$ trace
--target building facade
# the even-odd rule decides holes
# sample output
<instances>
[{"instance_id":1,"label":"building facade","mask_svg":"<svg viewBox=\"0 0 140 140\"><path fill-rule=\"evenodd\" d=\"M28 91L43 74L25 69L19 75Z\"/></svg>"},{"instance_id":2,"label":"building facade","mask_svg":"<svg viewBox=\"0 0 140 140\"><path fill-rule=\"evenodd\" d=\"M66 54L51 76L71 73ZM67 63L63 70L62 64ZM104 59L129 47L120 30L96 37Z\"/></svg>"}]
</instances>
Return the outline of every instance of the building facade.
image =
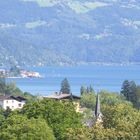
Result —
<instances>
[{"instance_id":1,"label":"building facade","mask_svg":"<svg viewBox=\"0 0 140 140\"><path fill-rule=\"evenodd\" d=\"M25 105L26 101L26 99L22 97L18 96L17 97L13 96L0 96L0 105L3 109L7 110L5 109L10 108L11 110L20 109Z\"/></svg>"},{"instance_id":2,"label":"building facade","mask_svg":"<svg viewBox=\"0 0 140 140\"><path fill-rule=\"evenodd\" d=\"M71 100L75 106L76 112L79 112L80 110L80 101L81 97L71 94L73 93L69 94L59 93L54 93L54 94L47 96L42 97L45 98L57 100L61 100L59 101L64 100L66 101L67 99L68 101Z\"/></svg>"}]
</instances>

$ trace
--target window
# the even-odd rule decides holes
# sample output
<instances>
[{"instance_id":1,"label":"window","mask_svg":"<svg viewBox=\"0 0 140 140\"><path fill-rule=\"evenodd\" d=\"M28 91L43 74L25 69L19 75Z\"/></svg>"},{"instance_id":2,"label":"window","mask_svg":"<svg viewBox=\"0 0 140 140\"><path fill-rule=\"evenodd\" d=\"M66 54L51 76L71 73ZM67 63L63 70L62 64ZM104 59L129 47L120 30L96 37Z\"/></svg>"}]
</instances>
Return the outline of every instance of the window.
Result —
<instances>
[{"instance_id":1,"label":"window","mask_svg":"<svg viewBox=\"0 0 140 140\"><path fill-rule=\"evenodd\" d=\"M12 100L12 103L14 103L14 100Z\"/></svg>"},{"instance_id":2,"label":"window","mask_svg":"<svg viewBox=\"0 0 140 140\"><path fill-rule=\"evenodd\" d=\"M19 107L23 106L20 104L22 103L18 104Z\"/></svg>"},{"instance_id":3,"label":"window","mask_svg":"<svg viewBox=\"0 0 140 140\"><path fill-rule=\"evenodd\" d=\"M8 100L5 102L8 103Z\"/></svg>"}]
</instances>

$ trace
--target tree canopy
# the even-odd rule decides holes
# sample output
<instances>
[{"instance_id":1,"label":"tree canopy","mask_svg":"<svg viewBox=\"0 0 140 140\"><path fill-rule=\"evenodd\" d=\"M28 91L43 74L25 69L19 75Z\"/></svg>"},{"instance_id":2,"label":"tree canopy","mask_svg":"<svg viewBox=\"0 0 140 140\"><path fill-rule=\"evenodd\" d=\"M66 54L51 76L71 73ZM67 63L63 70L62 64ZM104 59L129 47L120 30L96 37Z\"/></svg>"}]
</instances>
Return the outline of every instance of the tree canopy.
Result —
<instances>
[{"instance_id":1,"label":"tree canopy","mask_svg":"<svg viewBox=\"0 0 140 140\"><path fill-rule=\"evenodd\" d=\"M140 128L139 130L140 122L140 111L135 108L134 108L132 103L128 101L121 95L113 93L110 93L106 91L101 91L101 92L97 94L100 94L101 106L101 111L103 115L103 121L104 122L95 124L91 127L84 127L80 129L79 128L75 130L69 130L69 132L67 134L67 139L69 140L73 139L71 140L139 140L140 138ZM89 102L89 99L86 101ZM89 108L91 107L86 106Z\"/></svg>"},{"instance_id":2,"label":"tree canopy","mask_svg":"<svg viewBox=\"0 0 140 140\"><path fill-rule=\"evenodd\" d=\"M67 79L68 78L64 78L61 83L61 87L60 92L67 94L70 94L71 92L71 90L69 82Z\"/></svg>"},{"instance_id":3,"label":"tree canopy","mask_svg":"<svg viewBox=\"0 0 140 140\"><path fill-rule=\"evenodd\" d=\"M140 108L140 103L139 105L140 99L140 86L139 85L135 85L137 84L133 81L131 81L125 80L122 85L122 87L121 94L125 96L123 97L127 98L125 99L133 103L134 107L139 108Z\"/></svg>"},{"instance_id":4,"label":"tree canopy","mask_svg":"<svg viewBox=\"0 0 140 140\"><path fill-rule=\"evenodd\" d=\"M0 137L1 140L55 140L55 138L51 129L47 124L45 120L41 118L36 119L32 118L28 119L26 116L18 115L13 115L9 117L8 117L1 126L1 130Z\"/></svg>"},{"instance_id":5,"label":"tree canopy","mask_svg":"<svg viewBox=\"0 0 140 140\"><path fill-rule=\"evenodd\" d=\"M46 120L48 124L52 129L56 138L59 140L64 140L66 135L67 129L72 128L72 129L79 128L82 126L81 121L81 114L80 114L75 111L75 107L73 103L71 102L64 101L64 102L57 101L53 100L49 100L45 99L44 100L33 102L29 104L25 105L25 106L22 111L22 114L26 115L29 118L36 118L41 117Z\"/></svg>"}]
</instances>

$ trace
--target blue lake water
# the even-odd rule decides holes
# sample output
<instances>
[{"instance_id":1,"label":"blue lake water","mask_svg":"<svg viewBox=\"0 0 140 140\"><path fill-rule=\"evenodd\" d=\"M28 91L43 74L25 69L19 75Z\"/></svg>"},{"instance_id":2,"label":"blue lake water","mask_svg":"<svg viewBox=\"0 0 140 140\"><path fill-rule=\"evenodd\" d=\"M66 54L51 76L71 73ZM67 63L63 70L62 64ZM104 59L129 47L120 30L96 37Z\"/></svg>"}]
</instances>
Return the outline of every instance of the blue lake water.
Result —
<instances>
[{"instance_id":1,"label":"blue lake water","mask_svg":"<svg viewBox=\"0 0 140 140\"><path fill-rule=\"evenodd\" d=\"M103 89L110 91L120 92L121 88L122 82L127 79L128 80L133 80L138 84L140 84L140 67L139 65L119 66L105 66L93 65L91 66L84 66L64 67L46 67L32 68L28 69L31 70L39 72L45 78L26 78L10 79L10 81L15 81L17 85L21 90L30 92L33 94L47 95L60 90L60 84L62 80L66 77L68 79L71 86L71 91L75 94L79 95L81 85L91 85L94 87L95 91L99 91Z\"/></svg>"}]
</instances>

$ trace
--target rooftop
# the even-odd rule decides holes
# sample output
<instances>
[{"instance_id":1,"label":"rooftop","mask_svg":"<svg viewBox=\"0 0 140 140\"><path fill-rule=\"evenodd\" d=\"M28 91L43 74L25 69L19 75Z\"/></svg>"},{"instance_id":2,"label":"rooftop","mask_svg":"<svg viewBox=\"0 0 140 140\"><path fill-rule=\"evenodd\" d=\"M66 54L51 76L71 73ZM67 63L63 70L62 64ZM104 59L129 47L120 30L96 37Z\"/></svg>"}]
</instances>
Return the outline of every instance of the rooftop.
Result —
<instances>
[{"instance_id":1,"label":"rooftop","mask_svg":"<svg viewBox=\"0 0 140 140\"><path fill-rule=\"evenodd\" d=\"M59 94L60 93L56 93L48 96L43 96L44 98L55 99L59 99L57 100L64 99L70 99L71 98L76 99L80 99L80 97L72 94L67 94L63 93Z\"/></svg>"},{"instance_id":2,"label":"rooftop","mask_svg":"<svg viewBox=\"0 0 140 140\"><path fill-rule=\"evenodd\" d=\"M15 96L7 95L3 96L5 95L0 95L0 99L1 101L5 100L9 100L12 99L16 100L20 102L22 101L26 101L26 99L20 96Z\"/></svg>"}]
</instances>

